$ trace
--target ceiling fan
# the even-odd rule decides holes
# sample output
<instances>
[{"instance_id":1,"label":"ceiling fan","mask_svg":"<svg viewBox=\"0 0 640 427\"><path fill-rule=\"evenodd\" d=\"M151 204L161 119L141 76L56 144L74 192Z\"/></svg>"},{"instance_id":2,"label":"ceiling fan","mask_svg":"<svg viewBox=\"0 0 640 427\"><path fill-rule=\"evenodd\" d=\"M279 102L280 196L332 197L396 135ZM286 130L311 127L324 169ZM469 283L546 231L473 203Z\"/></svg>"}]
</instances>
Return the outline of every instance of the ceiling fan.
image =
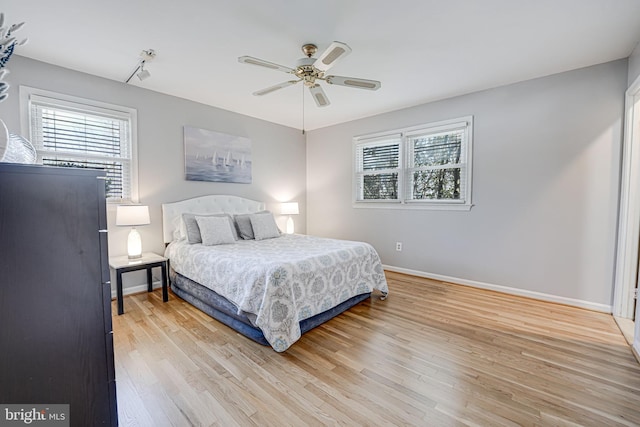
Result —
<instances>
[{"instance_id":1,"label":"ceiling fan","mask_svg":"<svg viewBox=\"0 0 640 427\"><path fill-rule=\"evenodd\" d=\"M254 96L262 96L292 85L302 81L309 89L318 107L328 106L330 102L321 86L316 82L320 80L332 84L361 89L374 90L380 89L381 85L380 81L324 74L341 59L351 53L351 48L345 43L334 41L317 59L312 57L317 51L317 46L313 44L306 44L302 46L302 51L307 56L298 60L295 68L291 68L249 56L242 56L238 58L239 62L263 67L295 75L298 79L288 81L254 92Z\"/></svg>"}]
</instances>

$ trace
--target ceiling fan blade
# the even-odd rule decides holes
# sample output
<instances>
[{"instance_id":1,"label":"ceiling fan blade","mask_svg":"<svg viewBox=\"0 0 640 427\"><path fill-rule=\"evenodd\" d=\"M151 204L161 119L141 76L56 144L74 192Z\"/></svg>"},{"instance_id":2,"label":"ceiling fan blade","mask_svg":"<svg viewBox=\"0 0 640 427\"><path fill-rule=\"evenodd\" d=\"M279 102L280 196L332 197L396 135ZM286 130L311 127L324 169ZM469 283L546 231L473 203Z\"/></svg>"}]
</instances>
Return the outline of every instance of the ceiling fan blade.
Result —
<instances>
[{"instance_id":1,"label":"ceiling fan blade","mask_svg":"<svg viewBox=\"0 0 640 427\"><path fill-rule=\"evenodd\" d=\"M295 70L289 67L287 67L277 64L256 58L249 56L242 56L238 58L238 62L265 67L271 69L288 73L295 73Z\"/></svg>"},{"instance_id":2,"label":"ceiling fan blade","mask_svg":"<svg viewBox=\"0 0 640 427\"><path fill-rule=\"evenodd\" d=\"M341 85L344 86L362 89L373 90L378 90L381 86L381 82L373 80L371 80L356 78L340 76L335 76L331 75L325 77L325 81L329 84Z\"/></svg>"},{"instance_id":3,"label":"ceiling fan blade","mask_svg":"<svg viewBox=\"0 0 640 427\"><path fill-rule=\"evenodd\" d=\"M316 84L313 86L309 87L312 97L316 103L318 107L324 107L330 105L330 102L325 93L320 85Z\"/></svg>"},{"instance_id":4,"label":"ceiling fan blade","mask_svg":"<svg viewBox=\"0 0 640 427\"><path fill-rule=\"evenodd\" d=\"M320 56L313 65L317 68L322 71L326 71L334 65L337 61L351 53L351 48L346 44L341 42L334 41L330 45Z\"/></svg>"},{"instance_id":5,"label":"ceiling fan blade","mask_svg":"<svg viewBox=\"0 0 640 427\"><path fill-rule=\"evenodd\" d=\"M254 92L253 95L256 96L262 96L283 88L287 87L300 81L302 80L290 80L292 81L288 81Z\"/></svg>"}]
</instances>

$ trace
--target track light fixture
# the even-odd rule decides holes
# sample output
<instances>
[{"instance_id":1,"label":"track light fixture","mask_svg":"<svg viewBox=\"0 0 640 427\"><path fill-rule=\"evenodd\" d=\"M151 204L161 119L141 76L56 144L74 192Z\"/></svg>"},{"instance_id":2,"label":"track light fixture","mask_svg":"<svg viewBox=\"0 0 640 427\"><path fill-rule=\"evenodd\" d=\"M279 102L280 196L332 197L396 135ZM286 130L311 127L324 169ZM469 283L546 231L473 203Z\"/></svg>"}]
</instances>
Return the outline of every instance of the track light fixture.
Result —
<instances>
[{"instance_id":1,"label":"track light fixture","mask_svg":"<svg viewBox=\"0 0 640 427\"><path fill-rule=\"evenodd\" d=\"M144 62L143 62L140 67L140 70L136 75L139 79L140 80L142 81L146 79L151 76L151 75L149 71L144 69Z\"/></svg>"},{"instance_id":2,"label":"track light fixture","mask_svg":"<svg viewBox=\"0 0 640 427\"><path fill-rule=\"evenodd\" d=\"M126 80L125 83L129 83L132 78L136 75L140 81L142 81L150 77L151 75L149 71L144 69L145 64L153 60L156 56L156 52L152 49L144 50L140 53L140 59L135 69Z\"/></svg>"}]
</instances>

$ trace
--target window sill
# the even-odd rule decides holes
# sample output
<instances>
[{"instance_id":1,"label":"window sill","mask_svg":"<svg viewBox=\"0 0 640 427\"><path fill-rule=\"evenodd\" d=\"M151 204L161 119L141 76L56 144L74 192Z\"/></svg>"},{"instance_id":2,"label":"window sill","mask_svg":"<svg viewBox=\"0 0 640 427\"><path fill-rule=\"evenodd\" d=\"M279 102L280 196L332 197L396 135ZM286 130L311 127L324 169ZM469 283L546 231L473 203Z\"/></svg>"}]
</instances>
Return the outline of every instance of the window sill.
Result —
<instances>
[{"instance_id":1,"label":"window sill","mask_svg":"<svg viewBox=\"0 0 640 427\"><path fill-rule=\"evenodd\" d=\"M439 210L462 211L470 211L474 204L462 203L426 203L414 202L406 203L398 202L394 203L384 202L353 202L352 206L355 208L374 209L388 209L411 210Z\"/></svg>"}]
</instances>

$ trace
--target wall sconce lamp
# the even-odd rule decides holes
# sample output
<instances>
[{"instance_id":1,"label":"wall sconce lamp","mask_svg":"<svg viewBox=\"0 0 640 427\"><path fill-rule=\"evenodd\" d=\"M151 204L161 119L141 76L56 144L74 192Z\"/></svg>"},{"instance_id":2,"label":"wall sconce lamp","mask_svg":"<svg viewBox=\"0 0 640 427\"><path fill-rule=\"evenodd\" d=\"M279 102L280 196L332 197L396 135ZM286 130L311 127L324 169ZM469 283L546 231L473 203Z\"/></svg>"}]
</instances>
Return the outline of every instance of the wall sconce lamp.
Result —
<instances>
[{"instance_id":1,"label":"wall sconce lamp","mask_svg":"<svg viewBox=\"0 0 640 427\"><path fill-rule=\"evenodd\" d=\"M150 224L150 219L148 206L142 205L118 205L116 213L116 226L131 226L132 228L128 236L128 241L127 245L128 251L128 259L134 259L141 258L142 254L142 242L141 237L135 226Z\"/></svg>"},{"instance_id":2,"label":"wall sconce lamp","mask_svg":"<svg viewBox=\"0 0 640 427\"><path fill-rule=\"evenodd\" d=\"M291 215L295 215L299 214L299 207L297 202L290 202L286 203L282 203L281 208L281 215L289 215L286 224L286 234L294 234L294 222Z\"/></svg>"}]
</instances>

